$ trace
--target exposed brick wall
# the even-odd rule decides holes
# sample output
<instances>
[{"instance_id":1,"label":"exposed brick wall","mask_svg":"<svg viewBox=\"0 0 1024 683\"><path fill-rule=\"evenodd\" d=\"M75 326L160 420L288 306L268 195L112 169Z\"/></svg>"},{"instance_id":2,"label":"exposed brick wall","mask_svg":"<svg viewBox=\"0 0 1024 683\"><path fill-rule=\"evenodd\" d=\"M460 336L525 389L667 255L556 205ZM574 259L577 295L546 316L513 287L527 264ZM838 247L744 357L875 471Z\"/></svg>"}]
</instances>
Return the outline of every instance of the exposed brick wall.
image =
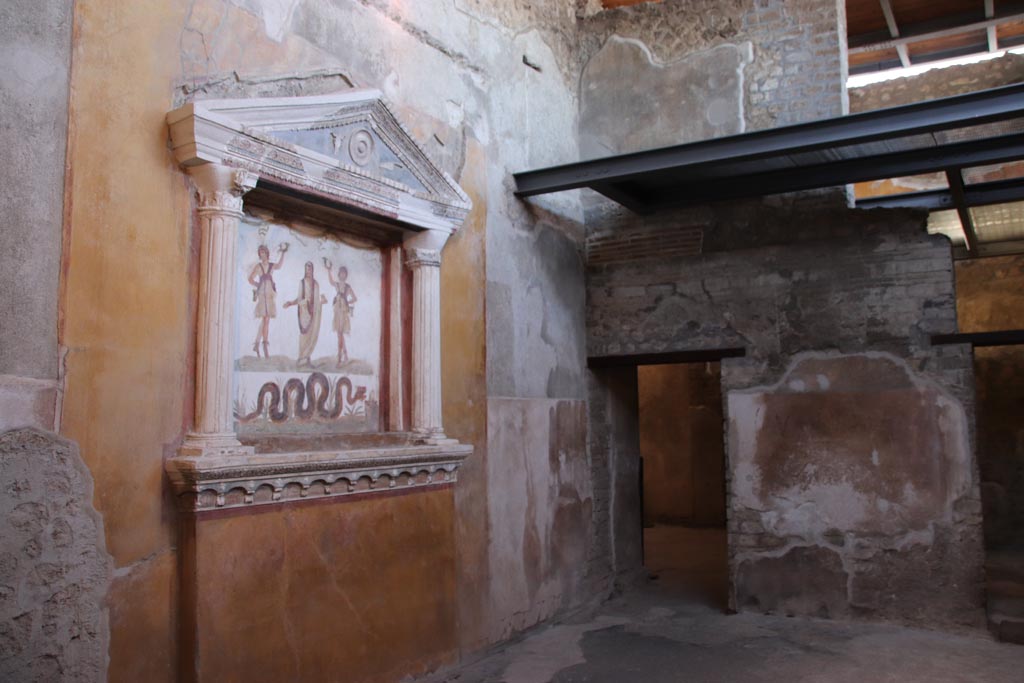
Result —
<instances>
[{"instance_id":1,"label":"exposed brick wall","mask_svg":"<svg viewBox=\"0 0 1024 683\"><path fill-rule=\"evenodd\" d=\"M935 69L913 77L899 78L849 89L850 113L862 112L903 105L998 87L1024 81L1024 55L1007 54L1000 58L973 64Z\"/></svg>"},{"instance_id":2,"label":"exposed brick wall","mask_svg":"<svg viewBox=\"0 0 1024 683\"><path fill-rule=\"evenodd\" d=\"M735 608L824 616L869 617L935 625L972 627L980 623L981 525L976 469L972 456L973 380L970 351L966 346L931 347L929 335L956 330L952 257L946 240L925 235L919 214L907 212L804 211L787 206L769 211L763 206L747 221L742 206L715 214L721 227L705 234L706 254L594 264L588 268L588 354L596 356L744 346L748 357L721 362L728 426L729 534ZM830 510L829 486L866 508L848 517ZM928 503L917 507L900 497L908 485ZM771 442L794 424L804 425L782 442ZM933 480L904 465L911 462L935 474ZM762 431L759 413L775 420ZM767 495L772 480L782 493ZM673 219L664 216L657 223L666 228ZM794 461L807 469L787 471ZM701 215L692 211L681 223Z\"/></svg>"},{"instance_id":3,"label":"exposed brick wall","mask_svg":"<svg viewBox=\"0 0 1024 683\"><path fill-rule=\"evenodd\" d=\"M749 41L753 47L753 62L746 67L745 118L748 131L842 115L846 110L845 79L845 10L841 0L667 0L661 3L643 3L581 18L581 48L584 61L597 52L612 34L639 40L649 47L656 58L663 62L671 62L687 55L726 43L737 44Z\"/></svg>"}]
</instances>

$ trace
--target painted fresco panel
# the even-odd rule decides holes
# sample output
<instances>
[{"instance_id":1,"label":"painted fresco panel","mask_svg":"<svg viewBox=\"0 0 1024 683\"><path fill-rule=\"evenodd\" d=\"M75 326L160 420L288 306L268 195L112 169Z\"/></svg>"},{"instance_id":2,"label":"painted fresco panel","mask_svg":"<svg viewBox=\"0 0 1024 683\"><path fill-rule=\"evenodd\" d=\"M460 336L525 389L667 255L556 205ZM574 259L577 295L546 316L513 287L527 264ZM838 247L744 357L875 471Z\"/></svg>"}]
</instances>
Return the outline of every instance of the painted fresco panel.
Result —
<instances>
[{"instance_id":1,"label":"painted fresco panel","mask_svg":"<svg viewBox=\"0 0 1024 683\"><path fill-rule=\"evenodd\" d=\"M240 227L236 272L234 410L240 434L350 432L377 431L380 427L378 413L381 359L383 259L381 249L301 224L285 224L247 214Z\"/></svg>"}]
</instances>

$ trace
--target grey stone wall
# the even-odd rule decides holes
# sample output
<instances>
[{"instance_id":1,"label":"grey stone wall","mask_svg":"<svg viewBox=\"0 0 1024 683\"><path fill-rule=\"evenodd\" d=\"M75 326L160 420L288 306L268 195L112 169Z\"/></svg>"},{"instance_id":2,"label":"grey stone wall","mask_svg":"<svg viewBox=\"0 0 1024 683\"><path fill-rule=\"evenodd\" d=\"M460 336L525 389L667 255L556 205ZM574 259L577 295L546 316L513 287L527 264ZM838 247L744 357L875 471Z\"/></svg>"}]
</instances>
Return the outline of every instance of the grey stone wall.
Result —
<instances>
[{"instance_id":1,"label":"grey stone wall","mask_svg":"<svg viewBox=\"0 0 1024 683\"><path fill-rule=\"evenodd\" d=\"M64 168L67 127L68 82L71 41L71 0L12 0L0 6L0 119L0 148L5 149L5 162L0 173L0 212L4 217L0 238L0 352L0 429L29 425L53 428L58 357L57 319L63 204Z\"/></svg>"},{"instance_id":2,"label":"grey stone wall","mask_svg":"<svg viewBox=\"0 0 1024 683\"><path fill-rule=\"evenodd\" d=\"M105 549L102 521L92 505L92 480L74 444L43 432L26 428L0 433L0 480L4 487L0 505L0 679L12 682L100 682L106 680L109 634L107 610L103 603L110 579L111 563Z\"/></svg>"},{"instance_id":3,"label":"grey stone wall","mask_svg":"<svg viewBox=\"0 0 1024 683\"><path fill-rule=\"evenodd\" d=\"M974 626L980 622L981 523L977 471L972 452L973 378L969 348L930 346L929 335L956 330L952 258L946 241L925 235L920 216L910 213L758 208L755 220L743 221L747 208L739 206L725 213L724 230L705 234L706 251L701 255L643 258L594 264L588 268L588 355L596 356L650 353L743 346L749 355L721 363L728 431L729 539L735 608L823 616L862 616L944 626ZM917 469L878 470L896 462L913 463ZM672 217L658 219L658 229L671 231ZM847 508L831 507L838 498L851 503ZM684 227L693 213L675 216Z\"/></svg>"},{"instance_id":4,"label":"grey stone wall","mask_svg":"<svg viewBox=\"0 0 1024 683\"><path fill-rule=\"evenodd\" d=\"M647 46L655 59L665 65L719 46L751 43L751 58L744 69L743 118L747 131L842 115L846 110L845 79L845 4L838 0L666 0L595 13L581 12L581 49L584 60L591 59L612 36L638 40Z\"/></svg>"}]
</instances>

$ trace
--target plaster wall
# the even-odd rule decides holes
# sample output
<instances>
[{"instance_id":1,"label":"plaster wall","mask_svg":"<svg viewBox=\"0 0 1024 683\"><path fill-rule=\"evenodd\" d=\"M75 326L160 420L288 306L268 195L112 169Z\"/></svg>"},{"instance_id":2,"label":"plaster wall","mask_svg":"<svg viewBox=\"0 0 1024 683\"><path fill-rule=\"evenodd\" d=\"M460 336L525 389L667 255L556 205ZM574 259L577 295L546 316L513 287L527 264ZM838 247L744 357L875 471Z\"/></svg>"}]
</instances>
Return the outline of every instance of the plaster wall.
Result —
<instances>
[{"instance_id":1,"label":"plaster wall","mask_svg":"<svg viewBox=\"0 0 1024 683\"><path fill-rule=\"evenodd\" d=\"M947 242L924 234L919 216L895 212L761 211L756 239L713 242L718 249L698 256L644 259L596 264L588 268L588 354L600 356L743 346L748 357L721 362L727 426L728 523L733 607L778 613L892 619L921 624L972 627L981 622L981 520L976 467L972 456L973 378L969 348L929 346L928 336L956 329L952 260ZM789 227L813 223L807 236Z\"/></svg>"},{"instance_id":2,"label":"plaster wall","mask_svg":"<svg viewBox=\"0 0 1024 683\"><path fill-rule=\"evenodd\" d=\"M570 531L586 524L587 482L577 469L586 434L578 418L583 406L583 298L581 213L575 196L523 204L509 193L508 172L576 159L575 8L568 2L493 2L453 0L431 3L400 3L375 0L286 3L257 0L136 3L82 0L76 3L69 147L69 204L61 308L65 321L60 342L69 349L61 432L78 442L96 483L96 500L116 569L107 599L111 605L110 680L174 680L181 674L178 620L181 524L163 474L163 459L174 453L190 423L198 240L194 233L191 188L168 151L164 112L195 98L317 94L352 87L379 87L430 154L473 196L475 211L445 250L442 277L444 413L448 433L477 446L455 489L454 523L435 529L438 544L455 546L456 619L438 621L438 662L456 650L471 652L580 600L578 571L558 546ZM555 491L524 511L504 506L507 459L522 463L532 478L553 473L579 500L563 505ZM488 434L488 419L506 420L520 410L550 424L551 435L524 446L517 440ZM544 557L535 587L491 600L501 589L493 572L517 558ZM491 530L509 528L551 530L545 533L497 536ZM373 589L381 597L395 589L387 580ZM383 515L409 515L382 502Z\"/></svg>"},{"instance_id":3,"label":"plaster wall","mask_svg":"<svg viewBox=\"0 0 1024 683\"><path fill-rule=\"evenodd\" d=\"M0 412L0 430L23 426L54 429L58 368L57 309L64 202L64 176L71 41L72 7L71 0L19 0L5 3L0 10L0 114L6 124L0 129L0 145L5 151L7 162L0 174L4 189L0 202L5 227L0 232L0 310Z\"/></svg>"}]
</instances>

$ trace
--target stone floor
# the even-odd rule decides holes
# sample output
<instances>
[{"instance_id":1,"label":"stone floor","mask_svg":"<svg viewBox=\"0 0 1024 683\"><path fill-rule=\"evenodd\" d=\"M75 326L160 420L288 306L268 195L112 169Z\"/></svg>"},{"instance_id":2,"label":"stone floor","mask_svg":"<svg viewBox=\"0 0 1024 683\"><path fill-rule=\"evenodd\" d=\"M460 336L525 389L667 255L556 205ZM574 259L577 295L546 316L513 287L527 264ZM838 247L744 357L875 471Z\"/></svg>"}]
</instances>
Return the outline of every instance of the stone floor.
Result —
<instances>
[{"instance_id":1,"label":"stone floor","mask_svg":"<svg viewBox=\"0 0 1024 683\"><path fill-rule=\"evenodd\" d=\"M984 632L968 637L890 626L742 614L728 616L718 606L724 596L724 534L719 531L657 527L646 531L647 566L659 578L606 603L599 609L538 630L477 662L454 671L443 672L429 679L433 683L645 683L754 682L777 683L804 682L852 683L873 682L987 683L1024 681L1024 646L997 643Z\"/></svg>"}]
</instances>

